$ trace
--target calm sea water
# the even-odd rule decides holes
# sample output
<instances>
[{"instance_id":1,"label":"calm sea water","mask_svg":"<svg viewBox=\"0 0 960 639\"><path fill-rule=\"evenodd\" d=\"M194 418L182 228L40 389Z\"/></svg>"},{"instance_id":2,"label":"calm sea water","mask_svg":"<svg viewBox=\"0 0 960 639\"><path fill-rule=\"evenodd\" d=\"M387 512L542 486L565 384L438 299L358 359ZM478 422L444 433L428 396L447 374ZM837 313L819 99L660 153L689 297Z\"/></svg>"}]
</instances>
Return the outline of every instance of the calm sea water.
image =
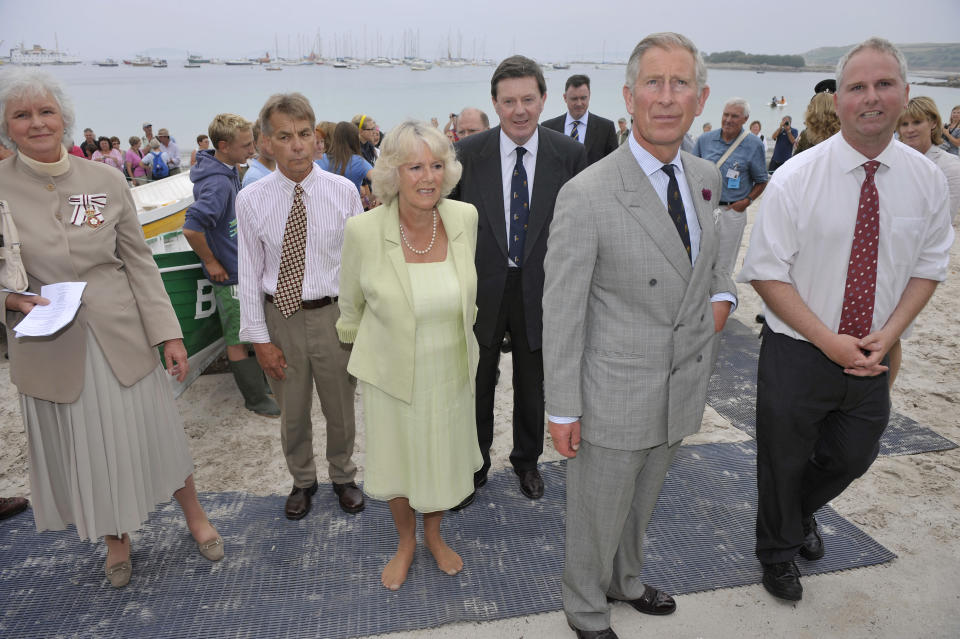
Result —
<instances>
[{"instance_id":1,"label":"calm sea water","mask_svg":"<svg viewBox=\"0 0 960 639\"><path fill-rule=\"evenodd\" d=\"M489 80L494 67L434 68L428 71L412 71L405 67L385 68L335 69L329 66L290 66L276 73L259 66L204 65L196 69L184 69L181 62L172 62L168 69L138 68L125 65L108 68L86 65L43 68L63 80L77 113L76 139L82 139L82 128L91 127L97 135L120 136L125 149L129 135L142 135L141 122L152 121L155 133L161 127L169 128L184 155L194 148L196 134L206 131L210 120L219 112L236 112L253 120L267 97L275 92L300 91L311 100L319 120L347 120L357 113L370 114L385 131L409 116L427 120L435 116L443 126L449 114L466 106L478 106L486 111L495 125L497 119L491 105ZM784 115L791 115L799 125L815 84L829 74L710 70L707 78L712 92L702 115L694 123L690 132L699 134L704 121L719 126L724 100L735 95L746 98L752 106L751 119L759 119L764 133L771 133ZM591 111L614 120L627 115L622 95L625 68L603 69L574 65L569 70L546 70L548 97L543 119L565 112L562 96L565 79L575 72L591 76ZM911 86L911 96L930 95L944 115L960 102L960 88ZM786 97L786 108L768 107L772 95Z\"/></svg>"}]
</instances>

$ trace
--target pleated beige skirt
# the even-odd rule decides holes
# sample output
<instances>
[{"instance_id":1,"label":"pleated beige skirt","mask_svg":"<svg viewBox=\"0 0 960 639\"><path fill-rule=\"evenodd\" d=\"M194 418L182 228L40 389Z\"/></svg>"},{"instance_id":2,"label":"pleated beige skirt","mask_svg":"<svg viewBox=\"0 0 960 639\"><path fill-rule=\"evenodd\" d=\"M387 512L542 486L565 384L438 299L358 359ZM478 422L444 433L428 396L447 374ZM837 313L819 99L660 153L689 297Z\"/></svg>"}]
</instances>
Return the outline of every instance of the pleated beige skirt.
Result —
<instances>
[{"instance_id":1,"label":"pleated beige skirt","mask_svg":"<svg viewBox=\"0 0 960 639\"><path fill-rule=\"evenodd\" d=\"M28 439L32 502L37 530L61 530L74 523L81 539L96 539L105 535L119 535L139 529L158 504L167 502L193 471L193 464L183 426L164 369L159 364L153 372L132 386L124 387L117 380L93 334L88 331L83 391L77 401L68 404L55 403L21 394L21 408Z\"/></svg>"}]
</instances>

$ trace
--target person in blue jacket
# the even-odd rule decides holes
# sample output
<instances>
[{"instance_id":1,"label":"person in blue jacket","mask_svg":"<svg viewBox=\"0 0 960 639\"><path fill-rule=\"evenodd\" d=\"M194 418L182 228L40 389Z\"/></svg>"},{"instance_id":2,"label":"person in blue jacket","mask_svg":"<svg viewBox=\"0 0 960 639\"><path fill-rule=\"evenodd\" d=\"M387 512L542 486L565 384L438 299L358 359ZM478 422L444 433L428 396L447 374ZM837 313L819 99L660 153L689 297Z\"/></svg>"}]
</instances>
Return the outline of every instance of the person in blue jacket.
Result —
<instances>
[{"instance_id":1,"label":"person in blue jacket","mask_svg":"<svg viewBox=\"0 0 960 639\"><path fill-rule=\"evenodd\" d=\"M184 236L201 260L204 273L213 285L216 303L223 331L229 365L244 399L246 409L267 417L280 417L280 409L268 393L268 387L261 368L255 358L249 357L248 345L239 340L240 308L236 290L238 279L237 221L235 211L235 198L241 186L237 165L246 161L254 155L252 124L237 114L219 114L211 123L207 132L214 148L199 151L189 175L193 184L194 202L187 210L183 230Z\"/></svg>"}]
</instances>

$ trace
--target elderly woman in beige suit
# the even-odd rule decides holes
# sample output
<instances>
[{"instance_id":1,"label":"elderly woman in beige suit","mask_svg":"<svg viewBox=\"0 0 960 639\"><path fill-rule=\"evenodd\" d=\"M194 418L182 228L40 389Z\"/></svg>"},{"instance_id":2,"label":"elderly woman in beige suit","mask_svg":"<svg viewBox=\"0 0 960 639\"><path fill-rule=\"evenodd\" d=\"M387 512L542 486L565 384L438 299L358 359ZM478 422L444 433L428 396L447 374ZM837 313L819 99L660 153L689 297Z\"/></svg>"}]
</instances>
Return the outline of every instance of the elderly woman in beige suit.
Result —
<instances>
[{"instance_id":1,"label":"elderly woman in beige suit","mask_svg":"<svg viewBox=\"0 0 960 639\"><path fill-rule=\"evenodd\" d=\"M122 174L105 166L68 155L63 145L74 122L73 110L59 85L49 76L36 70L7 72L0 90L0 141L18 152L0 164L0 199L5 200L18 230L30 292L38 293L43 285L66 281L86 281L81 308L71 323L50 338L13 337L13 328L44 299L15 293L0 293L9 347L11 380L18 387L29 448L30 478L37 530L60 530L73 523L82 539L104 537L107 547L106 574L113 587L125 586L132 574L129 533L139 528L157 504L176 496L201 554L212 561L223 557L223 543L197 500L187 442L156 347L163 344L168 372L183 380L187 371L187 359L179 326L140 228L132 198Z\"/></svg>"},{"instance_id":2,"label":"elderly woman in beige suit","mask_svg":"<svg viewBox=\"0 0 960 639\"><path fill-rule=\"evenodd\" d=\"M393 129L384 140L381 156L371 175L375 195L385 204L347 221L342 257L339 304L341 313L337 328L341 341L354 344L347 370L360 380L365 413L366 439L365 492L374 499L388 500L398 535L397 552L382 571L382 585L396 591L405 580L416 549L416 512L423 512L424 540L441 571L454 576L464 563L439 535L443 513L473 492L473 473L482 466L475 424L474 382L479 348L473 332L477 283L474 259L477 231L477 211L472 205L443 199L458 181L462 169L448 141L437 129L423 122L407 121Z\"/></svg>"}]
</instances>

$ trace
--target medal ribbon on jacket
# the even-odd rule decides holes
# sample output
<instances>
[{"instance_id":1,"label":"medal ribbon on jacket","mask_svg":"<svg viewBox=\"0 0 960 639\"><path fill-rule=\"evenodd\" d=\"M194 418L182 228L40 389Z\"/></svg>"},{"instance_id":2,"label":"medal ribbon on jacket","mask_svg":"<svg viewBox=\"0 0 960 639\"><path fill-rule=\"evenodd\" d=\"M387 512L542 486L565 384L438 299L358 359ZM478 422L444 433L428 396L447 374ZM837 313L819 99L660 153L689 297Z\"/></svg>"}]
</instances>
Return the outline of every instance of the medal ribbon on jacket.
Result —
<instances>
[{"instance_id":1,"label":"medal ribbon on jacket","mask_svg":"<svg viewBox=\"0 0 960 639\"><path fill-rule=\"evenodd\" d=\"M71 221L72 225L81 226L85 223L92 228L96 228L105 221L101 212L106 203L106 193L101 193L97 194L83 194L71 196L67 201L75 207Z\"/></svg>"}]
</instances>

